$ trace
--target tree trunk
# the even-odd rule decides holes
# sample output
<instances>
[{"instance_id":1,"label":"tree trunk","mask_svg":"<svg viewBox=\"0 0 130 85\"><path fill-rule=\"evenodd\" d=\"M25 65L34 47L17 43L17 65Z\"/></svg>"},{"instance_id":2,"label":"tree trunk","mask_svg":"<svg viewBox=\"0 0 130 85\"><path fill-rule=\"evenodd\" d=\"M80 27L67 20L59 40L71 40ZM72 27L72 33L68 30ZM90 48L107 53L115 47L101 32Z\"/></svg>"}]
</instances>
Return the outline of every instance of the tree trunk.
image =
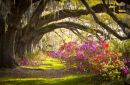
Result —
<instances>
[{"instance_id":1,"label":"tree trunk","mask_svg":"<svg viewBox=\"0 0 130 85\"><path fill-rule=\"evenodd\" d=\"M32 51L33 53L32 43L28 43L27 46L27 53L30 53L30 55Z\"/></svg>"},{"instance_id":2,"label":"tree trunk","mask_svg":"<svg viewBox=\"0 0 130 85\"><path fill-rule=\"evenodd\" d=\"M34 40L33 41L33 47L37 47L36 46L41 39L42 39L43 35L39 35L41 36L36 36Z\"/></svg>"},{"instance_id":3,"label":"tree trunk","mask_svg":"<svg viewBox=\"0 0 130 85\"><path fill-rule=\"evenodd\" d=\"M28 42L23 39L23 41L20 39L16 39L17 42L15 43L16 45L15 49L16 55L17 53L19 58L23 58L24 53L31 53L32 51L32 46L31 42L33 41L29 42ZM17 38L18 38L18 37L17 36ZM19 36L19 38L20 38L20 37ZM30 38L30 37L29 36L29 38Z\"/></svg>"},{"instance_id":4,"label":"tree trunk","mask_svg":"<svg viewBox=\"0 0 130 85\"><path fill-rule=\"evenodd\" d=\"M23 41L18 41L14 44L16 44L15 51L15 52L18 56L19 58L23 58L24 53L25 53L27 48L27 44Z\"/></svg>"},{"instance_id":5,"label":"tree trunk","mask_svg":"<svg viewBox=\"0 0 130 85\"><path fill-rule=\"evenodd\" d=\"M3 41L5 30L5 23L1 12L0 14L0 62L2 61L3 50L3 46L2 43L3 45ZM2 63L0 63L0 67L1 68L2 67Z\"/></svg>"},{"instance_id":6,"label":"tree trunk","mask_svg":"<svg viewBox=\"0 0 130 85\"><path fill-rule=\"evenodd\" d=\"M14 48L15 44L15 39L16 29L12 28L14 27L10 27L8 28L9 30L5 32L4 31L1 37L0 35L0 52L1 50L0 55L0 68L12 68L16 67L17 63L16 63L14 58L15 56L15 52Z\"/></svg>"}]
</instances>

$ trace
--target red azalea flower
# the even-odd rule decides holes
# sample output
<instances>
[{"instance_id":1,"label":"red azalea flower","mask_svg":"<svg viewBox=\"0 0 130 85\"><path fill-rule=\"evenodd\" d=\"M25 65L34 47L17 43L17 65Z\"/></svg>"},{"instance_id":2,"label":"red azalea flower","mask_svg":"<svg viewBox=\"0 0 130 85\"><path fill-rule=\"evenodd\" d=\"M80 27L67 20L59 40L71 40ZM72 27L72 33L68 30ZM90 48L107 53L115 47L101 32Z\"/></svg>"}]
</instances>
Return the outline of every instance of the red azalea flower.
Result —
<instances>
[{"instance_id":1,"label":"red azalea flower","mask_svg":"<svg viewBox=\"0 0 130 85\"><path fill-rule=\"evenodd\" d=\"M102 57L104 55L98 54L99 57Z\"/></svg>"},{"instance_id":2,"label":"red azalea flower","mask_svg":"<svg viewBox=\"0 0 130 85\"><path fill-rule=\"evenodd\" d=\"M109 55L113 55L113 52L110 52Z\"/></svg>"},{"instance_id":3,"label":"red azalea flower","mask_svg":"<svg viewBox=\"0 0 130 85\"><path fill-rule=\"evenodd\" d=\"M98 67L96 70L100 71L100 69Z\"/></svg>"},{"instance_id":4,"label":"red azalea flower","mask_svg":"<svg viewBox=\"0 0 130 85\"><path fill-rule=\"evenodd\" d=\"M95 70L97 68L93 67L92 70Z\"/></svg>"},{"instance_id":5,"label":"red azalea flower","mask_svg":"<svg viewBox=\"0 0 130 85\"><path fill-rule=\"evenodd\" d=\"M104 59L104 61L108 59L104 58L103 61Z\"/></svg>"},{"instance_id":6,"label":"red azalea flower","mask_svg":"<svg viewBox=\"0 0 130 85\"><path fill-rule=\"evenodd\" d=\"M107 43L101 43L101 44L104 48L108 48L109 46L109 44Z\"/></svg>"},{"instance_id":7,"label":"red azalea flower","mask_svg":"<svg viewBox=\"0 0 130 85\"><path fill-rule=\"evenodd\" d=\"M97 60L93 60L97 62L99 60L95 59Z\"/></svg>"},{"instance_id":8,"label":"red azalea flower","mask_svg":"<svg viewBox=\"0 0 130 85\"><path fill-rule=\"evenodd\" d=\"M87 79L90 81L90 78Z\"/></svg>"},{"instance_id":9,"label":"red azalea flower","mask_svg":"<svg viewBox=\"0 0 130 85\"><path fill-rule=\"evenodd\" d=\"M47 55L50 56L49 52L46 52Z\"/></svg>"},{"instance_id":10,"label":"red azalea flower","mask_svg":"<svg viewBox=\"0 0 130 85\"><path fill-rule=\"evenodd\" d=\"M108 51L110 49L107 48L104 50Z\"/></svg>"},{"instance_id":11,"label":"red azalea flower","mask_svg":"<svg viewBox=\"0 0 130 85\"><path fill-rule=\"evenodd\" d=\"M109 47L109 44L107 43L105 43L105 47Z\"/></svg>"},{"instance_id":12,"label":"red azalea flower","mask_svg":"<svg viewBox=\"0 0 130 85\"><path fill-rule=\"evenodd\" d=\"M116 59L117 62L120 61Z\"/></svg>"}]
</instances>

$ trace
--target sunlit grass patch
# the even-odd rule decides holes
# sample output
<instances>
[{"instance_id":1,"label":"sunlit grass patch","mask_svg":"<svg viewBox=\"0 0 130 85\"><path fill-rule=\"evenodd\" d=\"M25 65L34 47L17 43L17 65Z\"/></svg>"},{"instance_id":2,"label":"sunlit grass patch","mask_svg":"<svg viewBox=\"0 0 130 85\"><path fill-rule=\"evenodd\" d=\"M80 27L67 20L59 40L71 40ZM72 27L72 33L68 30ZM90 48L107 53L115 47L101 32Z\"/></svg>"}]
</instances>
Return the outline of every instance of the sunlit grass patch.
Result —
<instances>
[{"instance_id":1,"label":"sunlit grass patch","mask_svg":"<svg viewBox=\"0 0 130 85\"><path fill-rule=\"evenodd\" d=\"M27 68L40 69L54 69L66 67L62 64L52 64L54 65L41 66L21 66Z\"/></svg>"},{"instance_id":2,"label":"sunlit grass patch","mask_svg":"<svg viewBox=\"0 0 130 85\"><path fill-rule=\"evenodd\" d=\"M41 60L40 63L40 65L36 66L21 66L27 68L40 69L51 69L64 68L66 66L60 62L61 61L56 58L46 57L46 59L45 60Z\"/></svg>"},{"instance_id":3,"label":"sunlit grass patch","mask_svg":"<svg viewBox=\"0 0 130 85\"><path fill-rule=\"evenodd\" d=\"M85 85L86 83L87 76L83 75L71 75L67 76L59 78L46 79L42 78L0 78L0 81L2 81L6 82L5 85Z\"/></svg>"},{"instance_id":4,"label":"sunlit grass patch","mask_svg":"<svg viewBox=\"0 0 130 85\"><path fill-rule=\"evenodd\" d=\"M109 82L105 82L97 81L100 83L96 84L92 79L92 81L87 79L92 78L92 76L88 75L68 75L70 76L66 76L59 78L53 78L49 79L41 78L0 78L0 83L3 82L4 82L4 85L105 85Z\"/></svg>"},{"instance_id":5,"label":"sunlit grass patch","mask_svg":"<svg viewBox=\"0 0 130 85\"><path fill-rule=\"evenodd\" d=\"M58 58L46 57L46 60L49 61L56 61L54 62L59 61L61 60L58 60Z\"/></svg>"}]
</instances>

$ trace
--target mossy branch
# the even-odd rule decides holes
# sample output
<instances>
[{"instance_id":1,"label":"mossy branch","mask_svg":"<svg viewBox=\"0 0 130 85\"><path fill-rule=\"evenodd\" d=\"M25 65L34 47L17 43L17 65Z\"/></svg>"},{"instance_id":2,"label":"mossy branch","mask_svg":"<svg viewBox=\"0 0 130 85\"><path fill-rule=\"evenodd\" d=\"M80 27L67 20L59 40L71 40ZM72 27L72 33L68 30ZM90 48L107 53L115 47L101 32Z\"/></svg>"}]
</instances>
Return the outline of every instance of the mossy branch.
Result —
<instances>
[{"instance_id":1,"label":"mossy branch","mask_svg":"<svg viewBox=\"0 0 130 85\"><path fill-rule=\"evenodd\" d=\"M38 29L37 30L37 34L40 35L44 35L44 34L52 31L58 28L65 28L70 30L71 27L71 31L73 29L79 29L87 32L95 35L98 33L102 34L100 35L105 35L105 36L107 35L100 30L91 28L87 26L82 25L77 23L66 21L67 22L62 22L54 23L44 26Z\"/></svg>"},{"instance_id":2,"label":"mossy branch","mask_svg":"<svg viewBox=\"0 0 130 85\"><path fill-rule=\"evenodd\" d=\"M99 20L94 11L85 0L81 0L83 4L84 4L86 8L92 15L97 24L98 24L111 33L118 38L118 39L123 40L129 39L129 37L124 37L120 36L117 32L112 29L104 23Z\"/></svg>"}]
</instances>

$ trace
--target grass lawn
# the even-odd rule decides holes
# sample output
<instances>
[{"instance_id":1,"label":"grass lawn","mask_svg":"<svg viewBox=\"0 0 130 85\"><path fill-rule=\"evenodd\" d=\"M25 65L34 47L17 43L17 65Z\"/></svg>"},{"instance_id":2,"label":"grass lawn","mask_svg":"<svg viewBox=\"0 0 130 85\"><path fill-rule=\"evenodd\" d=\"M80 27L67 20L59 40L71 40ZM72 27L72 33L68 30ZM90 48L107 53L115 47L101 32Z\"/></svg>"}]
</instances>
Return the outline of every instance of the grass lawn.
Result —
<instances>
[{"instance_id":1,"label":"grass lawn","mask_svg":"<svg viewBox=\"0 0 130 85\"><path fill-rule=\"evenodd\" d=\"M7 82L3 85L86 85L86 79L87 79L85 75L69 75L71 76L67 76L59 78L46 79L42 78L0 78L0 81L4 83L5 82Z\"/></svg>"},{"instance_id":2,"label":"grass lawn","mask_svg":"<svg viewBox=\"0 0 130 85\"><path fill-rule=\"evenodd\" d=\"M0 78L0 81L4 83L5 82L7 82L3 85L98 85L100 84L96 84L93 82L91 82L87 79L91 77L90 76L82 75L69 75L71 76L66 76L59 78L53 78L49 79L41 78ZM107 83L102 83L102 81L100 85L107 85L105 84Z\"/></svg>"}]
</instances>

